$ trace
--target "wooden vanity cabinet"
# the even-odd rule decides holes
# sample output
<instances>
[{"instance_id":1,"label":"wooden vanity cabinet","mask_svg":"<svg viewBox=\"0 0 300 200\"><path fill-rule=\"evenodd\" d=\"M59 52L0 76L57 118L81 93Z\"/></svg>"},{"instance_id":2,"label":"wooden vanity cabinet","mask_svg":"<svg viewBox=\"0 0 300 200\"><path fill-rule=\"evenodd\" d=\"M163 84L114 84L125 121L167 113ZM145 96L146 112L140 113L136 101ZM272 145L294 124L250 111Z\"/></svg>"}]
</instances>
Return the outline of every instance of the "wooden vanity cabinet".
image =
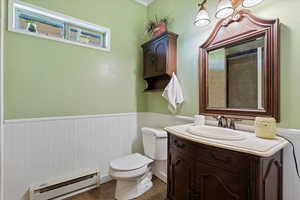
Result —
<instances>
[{"instance_id":1,"label":"wooden vanity cabinet","mask_svg":"<svg viewBox=\"0 0 300 200\"><path fill-rule=\"evenodd\" d=\"M282 200L282 150L270 157L265 158L248 154L223 149L201 144L177 137L169 133L168 138L168 200Z\"/></svg>"},{"instance_id":2,"label":"wooden vanity cabinet","mask_svg":"<svg viewBox=\"0 0 300 200\"><path fill-rule=\"evenodd\" d=\"M168 83L174 71L176 74L177 50L177 39L178 35L174 33L167 32L149 41L142 45L143 51L143 78L147 81L148 85L147 90L157 90L164 89Z\"/></svg>"}]
</instances>

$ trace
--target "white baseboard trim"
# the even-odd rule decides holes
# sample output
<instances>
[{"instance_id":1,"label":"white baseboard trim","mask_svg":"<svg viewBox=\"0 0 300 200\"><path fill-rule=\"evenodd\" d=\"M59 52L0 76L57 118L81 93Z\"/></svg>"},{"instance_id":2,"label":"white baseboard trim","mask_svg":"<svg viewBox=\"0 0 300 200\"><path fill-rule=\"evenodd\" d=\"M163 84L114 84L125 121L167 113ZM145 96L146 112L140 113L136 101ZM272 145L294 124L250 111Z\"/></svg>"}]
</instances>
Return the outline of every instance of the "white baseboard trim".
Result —
<instances>
[{"instance_id":1,"label":"white baseboard trim","mask_svg":"<svg viewBox=\"0 0 300 200\"><path fill-rule=\"evenodd\" d=\"M167 174L160 172L154 175L158 177L156 178L158 178L165 183L167 183Z\"/></svg>"},{"instance_id":2,"label":"white baseboard trim","mask_svg":"<svg viewBox=\"0 0 300 200\"><path fill-rule=\"evenodd\" d=\"M111 176L107 175L109 176L104 176L100 178L100 184L104 184L109 182L113 180Z\"/></svg>"}]
</instances>

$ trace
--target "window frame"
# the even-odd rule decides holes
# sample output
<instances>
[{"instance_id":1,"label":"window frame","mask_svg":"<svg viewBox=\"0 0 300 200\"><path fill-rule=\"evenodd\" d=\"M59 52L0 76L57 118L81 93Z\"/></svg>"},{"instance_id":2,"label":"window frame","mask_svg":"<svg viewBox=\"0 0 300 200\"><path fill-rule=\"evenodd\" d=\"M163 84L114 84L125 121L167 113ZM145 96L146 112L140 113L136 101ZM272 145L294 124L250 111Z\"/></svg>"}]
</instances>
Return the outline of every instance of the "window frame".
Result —
<instances>
[{"instance_id":1,"label":"window frame","mask_svg":"<svg viewBox=\"0 0 300 200\"><path fill-rule=\"evenodd\" d=\"M105 27L101 26L88 22L69 16L53 11L37 6L24 2L17 0L9 0L8 11L8 31L32 36L51 40L84 47L91 48L103 51L111 51L111 33L110 29ZM69 40L65 38L58 38L41 34L29 32L29 31L18 29L16 27L16 8L20 8L32 12L49 17L53 19L61 21L70 25L76 26L97 32L101 32L105 33L105 47L99 47L86 44Z\"/></svg>"}]
</instances>

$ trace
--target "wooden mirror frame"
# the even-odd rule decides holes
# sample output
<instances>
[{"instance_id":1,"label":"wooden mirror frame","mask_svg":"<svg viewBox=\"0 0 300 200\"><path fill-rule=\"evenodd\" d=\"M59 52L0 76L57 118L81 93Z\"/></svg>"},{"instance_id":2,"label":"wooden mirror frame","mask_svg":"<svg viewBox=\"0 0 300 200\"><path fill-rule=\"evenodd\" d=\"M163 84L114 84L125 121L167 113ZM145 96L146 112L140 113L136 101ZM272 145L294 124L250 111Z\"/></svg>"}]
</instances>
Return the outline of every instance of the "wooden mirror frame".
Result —
<instances>
[{"instance_id":1,"label":"wooden mirror frame","mask_svg":"<svg viewBox=\"0 0 300 200\"><path fill-rule=\"evenodd\" d=\"M253 119L258 116L265 117L274 117L279 123L280 119L279 97L280 99L280 62L279 39L280 41L279 32L279 19L269 20L262 19L253 15L247 10L240 10L232 16L223 20L218 23L206 42L200 47L199 59L200 77L199 85L200 93L200 114L211 116L221 115L234 118L254 120ZM229 108L212 108L208 107L208 52L234 44L244 42L264 35L265 39L265 50L264 54L265 60L263 68L264 72L264 80L265 98L263 99L265 107L264 110Z\"/></svg>"}]
</instances>

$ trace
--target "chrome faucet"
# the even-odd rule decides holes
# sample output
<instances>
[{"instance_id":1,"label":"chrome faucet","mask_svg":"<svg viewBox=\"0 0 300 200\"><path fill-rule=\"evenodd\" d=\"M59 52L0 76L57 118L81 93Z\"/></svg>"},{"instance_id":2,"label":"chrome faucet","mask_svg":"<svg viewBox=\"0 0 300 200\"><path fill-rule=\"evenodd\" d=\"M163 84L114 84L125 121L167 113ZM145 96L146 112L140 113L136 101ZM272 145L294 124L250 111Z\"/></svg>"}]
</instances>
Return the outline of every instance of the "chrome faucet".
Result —
<instances>
[{"instance_id":1,"label":"chrome faucet","mask_svg":"<svg viewBox=\"0 0 300 200\"><path fill-rule=\"evenodd\" d=\"M218 122L218 127L227 128L228 128L228 119L224 116L219 116L216 118Z\"/></svg>"},{"instance_id":2,"label":"chrome faucet","mask_svg":"<svg viewBox=\"0 0 300 200\"><path fill-rule=\"evenodd\" d=\"M230 128L231 129L236 130L236 126L235 122L237 121L241 121L238 119L232 119L232 118L230 119L220 115L221 116L216 117L216 119L218 123L218 127L226 128Z\"/></svg>"},{"instance_id":3,"label":"chrome faucet","mask_svg":"<svg viewBox=\"0 0 300 200\"><path fill-rule=\"evenodd\" d=\"M230 122L229 128L235 130L236 130L236 127L235 122L239 120L231 119Z\"/></svg>"}]
</instances>

